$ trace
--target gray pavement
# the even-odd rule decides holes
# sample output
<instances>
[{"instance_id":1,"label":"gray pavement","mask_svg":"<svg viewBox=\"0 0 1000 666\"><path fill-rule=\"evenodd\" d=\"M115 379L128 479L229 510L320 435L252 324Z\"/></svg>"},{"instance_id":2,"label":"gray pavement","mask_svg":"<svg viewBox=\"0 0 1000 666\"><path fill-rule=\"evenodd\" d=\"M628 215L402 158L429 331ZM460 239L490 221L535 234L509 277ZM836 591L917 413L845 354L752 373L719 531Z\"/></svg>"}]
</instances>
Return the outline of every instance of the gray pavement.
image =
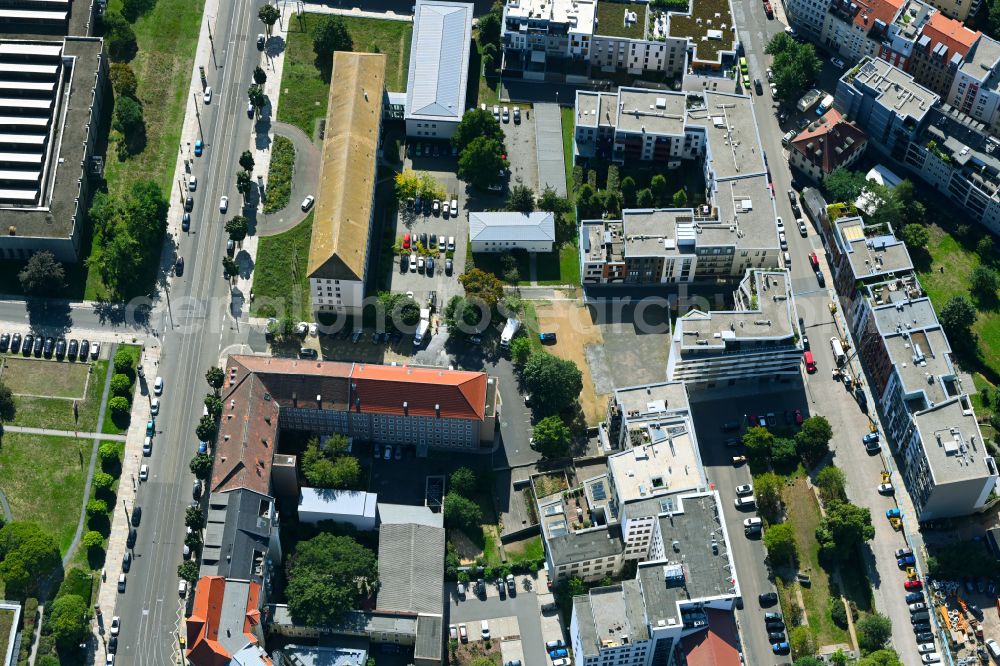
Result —
<instances>
[{"instance_id":1,"label":"gray pavement","mask_svg":"<svg viewBox=\"0 0 1000 666\"><path fill-rule=\"evenodd\" d=\"M542 103L534 105L535 140L537 159L537 188L540 193L547 186L554 188L557 194L562 197L566 196L566 184L562 133L561 112L558 105L549 103Z\"/></svg>"},{"instance_id":2,"label":"gray pavement","mask_svg":"<svg viewBox=\"0 0 1000 666\"><path fill-rule=\"evenodd\" d=\"M272 122L269 130L292 141L295 149L295 165L291 191L288 206L274 213L264 214L261 207L256 222L256 234L263 236L278 234L293 228L308 215L308 211L302 211L301 202L309 195L315 195L320 169L321 149L302 130L290 124L281 122ZM255 172L267 171L268 165L255 165ZM258 123L257 131L263 134L265 128Z\"/></svg>"},{"instance_id":3,"label":"gray pavement","mask_svg":"<svg viewBox=\"0 0 1000 666\"><path fill-rule=\"evenodd\" d=\"M521 113L522 119L520 123L514 123L512 105L506 105L510 110L510 119L505 123L501 120L501 124L505 137L505 144L511 171L509 185L522 184L539 193L543 189L539 186L538 169L538 156L536 148L536 138L535 121L537 114L533 109L522 108ZM560 137L560 156L561 154L561 141Z\"/></svg>"},{"instance_id":4,"label":"gray pavement","mask_svg":"<svg viewBox=\"0 0 1000 666\"><path fill-rule=\"evenodd\" d=\"M446 591L450 602L448 622L452 624L466 623L471 640L478 638L481 620L490 620L491 633L496 633L498 628L493 621L497 619L516 617L518 634L526 664L546 664L549 660L544 648L545 640L553 640L543 638L538 599L535 593L538 584L544 586L544 582L534 583L545 579L532 579L532 591L525 590L523 583L525 576L516 576L517 594L500 599L496 586L491 583L487 583L487 592L485 600L471 593L467 594L464 600L459 600L454 587L450 583ZM509 622L504 622L503 627L509 626Z\"/></svg>"},{"instance_id":5,"label":"gray pavement","mask_svg":"<svg viewBox=\"0 0 1000 666\"><path fill-rule=\"evenodd\" d=\"M126 435L108 434L97 432L90 432L68 431L52 429L26 427L4 424L1 430L6 431L37 435L65 437L89 439L119 441L126 441ZM98 432L103 420L103 406L102 408L98 423ZM106 381L105 392L107 389L108 384ZM107 393L102 397L106 399ZM111 374L108 375L110 380Z\"/></svg>"}]
</instances>

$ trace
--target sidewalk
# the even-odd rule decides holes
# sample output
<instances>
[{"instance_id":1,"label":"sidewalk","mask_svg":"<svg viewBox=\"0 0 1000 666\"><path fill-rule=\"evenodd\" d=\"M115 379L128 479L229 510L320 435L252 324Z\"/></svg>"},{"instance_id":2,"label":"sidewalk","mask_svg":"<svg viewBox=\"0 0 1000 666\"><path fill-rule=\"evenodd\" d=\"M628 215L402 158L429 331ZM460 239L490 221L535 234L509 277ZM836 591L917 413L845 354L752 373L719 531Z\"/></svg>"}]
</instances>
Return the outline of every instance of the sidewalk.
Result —
<instances>
[{"instance_id":1,"label":"sidewalk","mask_svg":"<svg viewBox=\"0 0 1000 666\"><path fill-rule=\"evenodd\" d=\"M129 529L127 516L123 508L123 502L130 509L135 505L139 468L142 463L142 444L145 437L146 422L149 418L149 400L140 393L139 382L136 382L132 416L127 434L117 495L101 583L95 604L103 614L99 622L96 617L93 626L96 643L95 664L105 664L106 629L115 613L118 598L117 583L126 549L126 542ZM156 377L160 349L154 348L144 351L141 362L146 377Z\"/></svg>"},{"instance_id":2,"label":"sidewalk","mask_svg":"<svg viewBox=\"0 0 1000 666\"><path fill-rule=\"evenodd\" d=\"M126 441L126 435L109 434L86 432L57 430L51 429L35 428L7 425L2 425L2 431L17 432L27 434L64 437L79 438L87 439L91 440L95 439L117 441Z\"/></svg>"}]
</instances>

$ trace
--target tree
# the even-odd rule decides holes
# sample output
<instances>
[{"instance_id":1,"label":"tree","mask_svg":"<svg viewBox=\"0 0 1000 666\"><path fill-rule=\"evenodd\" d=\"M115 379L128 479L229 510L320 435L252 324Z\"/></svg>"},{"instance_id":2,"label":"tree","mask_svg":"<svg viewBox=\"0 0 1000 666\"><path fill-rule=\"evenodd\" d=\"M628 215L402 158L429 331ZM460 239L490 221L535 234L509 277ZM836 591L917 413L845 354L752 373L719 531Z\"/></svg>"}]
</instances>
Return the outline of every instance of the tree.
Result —
<instances>
[{"instance_id":1,"label":"tree","mask_svg":"<svg viewBox=\"0 0 1000 666\"><path fill-rule=\"evenodd\" d=\"M470 299L459 296L454 296L449 301L444 310L444 316L445 322L449 329L472 335L481 333L488 324L487 316L490 309L479 299Z\"/></svg>"},{"instance_id":2,"label":"tree","mask_svg":"<svg viewBox=\"0 0 1000 666\"><path fill-rule=\"evenodd\" d=\"M772 563L778 565L793 565L797 556L797 550L794 531L790 523L781 523L769 526L763 537L763 541Z\"/></svg>"},{"instance_id":3,"label":"tree","mask_svg":"<svg viewBox=\"0 0 1000 666\"><path fill-rule=\"evenodd\" d=\"M335 15L323 15L319 20L313 30L313 49L318 61L322 63L322 67L328 67L334 51L353 51L354 47L352 38L342 17Z\"/></svg>"},{"instance_id":4,"label":"tree","mask_svg":"<svg viewBox=\"0 0 1000 666\"><path fill-rule=\"evenodd\" d=\"M16 413L16 405L13 394L10 388L0 381L0 422L8 422L14 420Z\"/></svg>"},{"instance_id":5,"label":"tree","mask_svg":"<svg viewBox=\"0 0 1000 666\"><path fill-rule=\"evenodd\" d=\"M509 166L509 162L502 157L504 148L499 141L481 136L472 140L459 155L457 173L459 178L471 184L477 189L484 190L498 182L501 178L500 173Z\"/></svg>"},{"instance_id":6,"label":"tree","mask_svg":"<svg viewBox=\"0 0 1000 666\"><path fill-rule=\"evenodd\" d=\"M188 560L179 565L177 569L178 576L183 580L187 581L189 585L193 585L199 578L199 568L197 562L192 560Z\"/></svg>"},{"instance_id":7,"label":"tree","mask_svg":"<svg viewBox=\"0 0 1000 666\"><path fill-rule=\"evenodd\" d=\"M526 214L534 211L535 207L535 200L533 191L525 185L520 184L516 184L511 188L506 205L508 211L522 212Z\"/></svg>"},{"instance_id":8,"label":"tree","mask_svg":"<svg viewBox=\"0 0 1000 666\"><path fill-rule=\"evenodd\" d=\"M764 463L769 459L774 439L773 434L765 428L759 426L755 426L748 429L743 437L743 442L750 460L756 463Z\"/></svg>"},{"instance_id":9,"label":"tree","mask_svg":"<svg viewBox=\"0 0 1000 666\"><path fill-rule=\"evenodd\" d=\"M953 296L940 311L940 322L949 335L955 338L961 337L967 333L977 317L976 309L965 296Z\"/></svg>"},{"instance_id":10,"label":"tree","mask_svg":"<svg viewBox=\"0 0 1000 666\"><path fill-rule=\"evenodd\" d=\"M217 394L224 384L225 376L223 369L220 367L211 367L206 371L205 378L210 387L211 387Z\"/></svg>"},{"instance_id":11,"label":"tree","mask_svg":"<svg viewBox=\"0 0 1000 666\"><path fill-rule=\"evenodd\" d=\"M522 336L512 339L509 347L512 361L516 367L521 367L526 363L532 351L530 340L526 337Z\"/></svg>"},{"instance_id":12,"label":"tree","mask_svg":"<svg viewBox=\"0 0 1000 666\"><path fill-rule=\"evenodd\" d=\"M114 483L114 478L111 474L104 472L95 472L93 479L93 483L96 494L102 494L109 493L112 491Z\"/></svg>"},{"instance_id":13,"label":"tree","mask_svg":"<svg viewBox=\"0 0 1000 666\"><path fill-rule=\"evenodd\" d=\"M239 276L239 267L233 258L227 255L223 255L221 262L226 279L231 281Z\"/></svg>"},{"instance_id":14,"label":"tree","mask_svg":"<svg viewBox=\"0 0 1000 666\"><path fill-rule=\"evenodd\" d=\"M883 649L891 638L892 624L889 618L879 613L873 613L861 619L856 625L859 645L864 653L871 653Z\"/></svg>"},{"instance_id":15,"label":"tree","mask_svg":"<svg viewBox=\"0 0 1000 666\"><path fill-rule=\"evenodd\" d=\"M912 223L904 225L901 231L901 237L911 253L925 250L929 242L930 238L929 231L921 224Z\"/></svg>"},{"instance_id":16,"label":"tree","mask_svg":"<svg viewBox=\"0 0 1000 666\"><path fill-rule=\"evenodd\" d=\"M375 554L350 537L322 533L312 539L301 541L288 559L286 596L291 617L295 623L308 626L325 626L333 623L346 612L355 608L360 597L378 586L378 572Z\"/></svg>"},{"instance_id":17,"label":"tree","mask_svg":"<svg viewBox=\"0 0 1000 666\"><path fill-rule=\"evenodd\" d=\"M569 456L572 434L570 430L558 415L552 415L540 420L533 428L533 447L546 458L563 458Z\"/></svg>"},{"instance_id":18,"label":"tree","mask_svg":"<svg viewBox=\"0 0 1000 666\"><path fill-rule=\"evenodd\" d=\"M665 177L661 174L656 174L651 179L649 188L654 197L656 205L662 205L665 203L667 195L667 187L668 185Z\"/></svg>"},{"instance_id":19,"label":"tree","mask_svg":"<svg viewBox=\"0 0 1000 666\"><path fill-rule=\"evenodd\" d=\"M111 411L112 418L118 420L122 419L130 415L131 410L131 406L127 398L121 396L117 396L110 399L108 404Z\"/></svg>"},{"instance_id":20,"label":"tree","mask_svg":"<svg viewBox=\"0 0 1000 666\"><path fill-rule=\"evenodd\" d=\"M788 640L792 653L796 657L814 655L817 649L815 638L811 630L807 625L793 627L788 633Z\"/></svg>"},{"instance_id":21,"label":"tree","mask_svg":"<svg viewBox=\"0 0 1000 666\"><path fill-rule=\"evenodd\" d=\"M542 414L555 414L575 403L583 388L582 373L572 361L562 359L546 352L532 353L522 371L524 384L531 395L535 406Z\"/></svg>"},{"instance_id":22,"label":"tree","mask_svg":"<svg viewBox=\"0 0 1000 666\"><path fill-rule=\"evenodd\" d=\"M816 415L805 419L800 430L795 436L796 449L801 457L811 466L815 464L829 452L829 443L832 438L832 429L826 417Z\"/></svg>"},{"instance_id":23,"label":"tree","mask_svg":"<svg viewBox=\"0 0 1000 666\"><path fill-rule=\"evenodd\" d=\"M115 442L104 442L99 446L98 454L101 460L102 467L106 467L113 463L118 463L121 452L121 445Z\"/></svg>"},{"instance_id":24,"label":"tree","mask_svg":"<svg viewBox=\"0 0 1000 666\"><path fill-rule=\"evenodd\" d=\"M273 25L279 20L280 13L277 7L269 4L266 4L258 10L258 18L265 25L267 35L270 37Z\"/></svg>"},{"instance_id":25,"label":"tree","mask_svg":"<svg viewBox=\"0 0 1000 666\"><path fill-rule=\"evenodd\" d=\"M207 415L206 416L202 416L196 428L196 435L200 441L208 442L214 439L217 432L217 424L214 418Z\"/></svg>"},{"instance_id":26,"label":"tree","mask_svg":"<svg viewBox=\"0 0 1000 666\"><path fill-rule=\"evenodd\" d=\"M62 650L74 648L84 641L89 632L89 609L86 601L78 595L72 594L59 596L53 601L46 622L57 645Z\"/></svg>"},{"instance_id":27,"label":"tree","mask_svg":"<svg viewBox=\"0 0 1000 666\"><path fill-rule=\"evenodd\" d=\"M39 582L48 576L62 564L58 546L52 537L35 522L12 521L0 528L0 577L6 585L6 594L8 598L23 598L37 591Z\"/></svg>"},{"instance_id":28,"label":"tree","mask_svg":"<svg viewBox=\"0 0 1000 666\"><path fill-rule=\"evenodd\" d=\"M782 514L782 479L772 472L765 472L754 477L753 485L758 511L768 522L776 522Z\"/></svg>"},{"instance_id":29,"label":"tree","mask_svg":"<svg viewBox=\"0 0 1000 666\"><path fill-rule=\"evenodd\" d=\"M821 499L825 505L833 501L846 501L846 476L841 469L831 464L823 468L817 475L814 482L819 491Z\"/></svg>"},{"instance_id":30,"label":"tree","mask_svg":"<svg viewBox=\"0 0 1000 666\"><path fill-rule=\"evenodd\" d=\"M460 153L475 139L480 137L495 140L502 146L505 136L499 121L495 118L490 111L478 108L466 111L451 138L451 145Z\"/></svg>"},{"instance_id":31,"label":"tree","mask_svg":"<svg viewBox=\"0 0 1000 666\"><path fill-rule=\"evenodd\" d=\"M302 471L306 479L312 487L332 489L349 489L357 486L361 477L361 471L359 461L354 456L346 455L337 455L337 451L331 448L320 449L318 440L314 438L308 443L302 459Z\"/></svg>"},{"instance_id":32,"label":"tree","mask_svg":"<svg viewBox=\"0 0 1000 666\"><path fill-rule=\"evenodd\" d=\"M770 454L771 460L775 467L784 470L794 469L798 463L798 454L796 448L795 440L790 438L776 437L773 441Z\"/></svg>"},{"instance_id":33,"label":"tree","mask_svg":"<svg viewBox=\"0 0 1000 666\"><path fill-rule=\"evenodd\" d=\"M199 530L205 527L205 517L200 507L196 505L191 505L186 508L185 513L185 526L190 528L193 530Z\"/></svg>"},{"instance_id":34,"label":"tree","mask_svg":"<svg viewBox=\"0 0 1000 666\"><path fill-rule=\"evenodd\" d=\"M839 500L834 500L826 504L826 513L816 530L816 538L820 547L820 555L840 561L846 561L856 556L857 549L861 544L874 538L875 530L871 522L870 510Z\"/></svg>"},{"instance_id":35,"label":"tree","mask_svg":"<svg viewBox=\"0 0 1000 666\"><path fill-rule=\"evenodd\" d=\"M864 174L850 170L845 167L838 167L823 179L823 186L831 202L853 202L857 199L868 184Z\"/></svg>"},{"instance_id":36,"label":"tree","mask_svg":"<svg viewBox=\"0 0 1000 666\"><path fill-rule=\"evenodd\" d=\"M451 490L464 497L470 498L474 496L477 488L477 482L475 474L470 468L463 466L454 471L450 477L450 484Z\"/></svg>"},{"instance_id":37,"label":"tree","mask_svg":"<svg viewBox=\"0 0 1000 666\"><path fill-rule=\"evenodd\" d=\"M256 84L262 86L266 83L267 77L266 73L262 67L258 66L254 70L253 75L253 79ZM245 151L244 155L250 152L249 151ZM252 166L247 169L252 171Z\"/></svg>"},{"instance_id":38,"label":"tree","mask_svg":"<svg viewBox=\"0 0 1000 666\"><path fill-rule=\"evenodd\" d=\"M236 186L237 190L245 199L252 188L252 179L249 172L241 169L236 174Z\"/></svg>"},{"instance_id":39,"label":"tree","mask_svg":"<svg viewBox=\"0 0 1000 666\"><path fill-rule=\"evenodd\" d=\"M113 366L115 374L122 374L132 378L133 375L135 359L126 349L120 349L115 355L113 359Z\"/></svg>"},{"instance_id":40,"label":"tree","mask_svg":"<svg viewBox=\"0 0 1000 666\"><path fill-rule=\"evenodd\" d=\"M108 503L101 499L90 499L86 505L86 512L89 518L92 519L108 514Z\"/></svg>"},{"instance_id":41,"label":"tree","mask_svg":"<svg viewBox=\"0 0 1000 666\"><path fill-rule=\"evenodd\" d=\"M111 395L129 398L132 392L132 382L129 376L122 374L113 374L110 384Z\"/></svg>"},{"instance_id":42,"label":"tree","mask_svg":"<svg viewBox=\"0 0 1000 666\"><path fill-rule=\"evenodd\" d=\"M483 517L482 512L478 504L452 490L444 497L444 518L447 525L465 530L477 530L481 524Z\"/></svg>"},{"instance_id":43,"label":"tree","mask_svg":"<svg viewBox=\"0 0 1000 666\"><path fill-rule=\"evenodd\" d=\"M649 188L644 188L637 193L636 198L636 206L639 208L652 208L654 204L654 196L652 192Z\"/></svg>"},{"instance_id":44,"label":"tree","mask_svg":"<svg viewBox=\"0 0 1000 666\"><path fill-rule=\"evenodd\" d=\"M237 215L226 222L225 230L233 241L240 243L245 239L248 233L248 222L247 218L241 215Z\"/></svg>"},{"instance_id":45,"label":"tree","mask_svg":"<svg viewBox=\"0 0 1000 666\"><path fill-rule=\"evenodd\" d=\"M904 179L897 185L893 191L894 195L899 202L903 209L903 217L909 223L924 224L926 213L925 205L916 197L916 189L912 181L908 179Z\"/></svg>"},{"instance_id":46,"label":"tree","mask_svg":"<svg viewBox=\"0 0 1000 666\"><path fill-rule=\"evenodd\" d=\"M216 419L220 417L223 407L221 398L213 393L205 395L204 403L211 417Z\"/></svg>"},{"instance_id":47,"label":"tree","mask_svg":"<svg viewBox=\"0 0 1000 666\"><path fill-rule=\"evenodd\" d=\"M17 275L22 288L27 295L44 295L51 294L63 287L65 283L65 271L63 265L57 261L51 252L43 250L32 254L23 268Z\"/></svg>"},{"instance_id":48,"label":"tree","mask_svg":"<svg viewBox=\"0 0 1000 666\"><path fill-rule=\"evenodd\" d=\"M503 296L503 285L496 276L477 268L474 268L465 272L458 278L463 287L467 298L479 298L490 308L494 308Z\"/></svg>"},{"instance_id":49,"label":"tree","mask_svg":"<svg viewBox=\"0 0 1000 666\"><path fill-rule=\"evenodd\" d=\"M241 153L238 161L240 168L248 172L252 172L255 166L255 161L250 150L246 150ZM259 66L256 70L260 70Z\"/></svg>"},{"instance_id":50,"label":"tree","mask_svg":"<svg viewBox=\"0 0 1000 666\"><path fill-rule=\"evenodd\" d=\"M191 471L195 476L196 478L204 480L210 477L212 465L212 457L206 454L196 454L191 460L189 466Z\"/></svg>"},{"instance_id":51,"label":"tree","mask_svg":"<svg viewBox=\"0 0 1000 666\"><path fill-rule=\"evenodd\" d=\"M496 12L492 11L479 18L479 29L480 41L484 44L499 44L502 26L501 18Z\"/></svg>"},{"instance_id":52,"label":"tree","mask_svg":"<svg viewBox=\"0 0 1000 666\"><path fill-rule=\"evenodd\" d=\"M560 196L550 185L546 185L542 192L541 196L538 197L537 204L538 209L558 215L562 215L568 213L572 208L571 203L565 198Z\"/></svg>"},{"instance_id":53,"label":"tree","mask_svg":"<svg viewBox=\"0 0 1000 666\"><path fill-rule=\"evenodd\" d=\"M82 538L82 545L89 550L99 549L103 547L104 537L100 532L94 531L91 530L85 533Z\"/></svg>"},{"instance_id":54,"label":"tree","mask_svg":"<svg viewBox=\"0 0 1000 666\"><path fill-rule=\"evenodd\" d=\"M686 208L688 203L688 198L686 192L682 189L675 191L672 200L672 204L674 208Z\"/></svg>"},{"instance_id":55,"label":"tree","mask_svg":"<svg viewBox=\"0 0 1000 666\"><path fill-rule=\"evenodd\" d=\"M982 298L987 298L995 296L1000 283L1000 278L996 271L984 265L980 264L973 269L970 275L970 284L972 291Z\"/></svg>"},{"instance_id":56,"label":"tree","mask_svg":"<svg viewBox=\"0 0 1000 666\"><path fill-rule=\"evenodd\" d=\"M117 62L111 64L109 70L109 75L115 95L123 97L135 97L137 89L137 80L133 70L128 63Z\"/></svg>"},{"instance_id":57,"label":"tree","mask_svg":"<svg viewBox=\"0 0 1000 666\"><path fill-rule=\"evenodd\" d=\"M874 205L869 217L869 222L874 225L888 225L894 228L901 228L906 218L906 208L896 192L885 185L875 182L868 182L865 188Z\"/></svg>"},{"instance_id":58,"label":"tree","mask_svg":"<svg viewBox=\"0 0 1000 666\"><path fill-rule=\"evenodd\" d=\"M130 97L118 97L115 102L112 123L112 128L122 133L126 138L126 140L144 130L144 120L142 108L134 98Z\"/></svg>"},{"instance_id":59,"label":"tree","mask_svg":"<svg viewBox=\"0 0 1000 666\"><path fill-rule=\"evenodd\" d=\"M995 254L995 245L993 237L991 235L987 234L980 239L977 244L976 249L977 254L985 261L993 261Z\"/></svg>"},{"instance_id":60,"label":"tree","mask_svg":"<svg viewBox=\"0 0 1000 666\"><path fill-rule=\"evenodd\" d=\"M634 178L631 176L627 176L621 180L619 187L623 197L623 202L626 207L630 207L636 205L636 199L637 187Z\"/></svg>"},{"instance_id":61,"label":"tree","mask_svg":"<svg viewBox=\"0 0 1000 666\"><path fill-rule=\"evenodd\" d=\"M106 11L102 18L104 29L104 42L111 60L115 62L127 61L133 57L137 49L137 43L135 34L128 22L120 13L113 11Z\"/></svg>"},{"instance_id":62,"label":"tree","mask_svg":"<svg viewBox=\"0 0 1000 666\"><path fill-rule=\"evenodd\" d=\"M767 54L774 56L772 66L778 99L786 103L793 101L815 80L820 71L822 64L818 57L812 44L798 42L785 33L778 33L768 44L765 50Z\"/></svg>"},{"instance_id":63,"label":"tree","mask_svg":"<svg viewBox=\"0 0 1000 666\"><path fill-rule=\"evenodd\" d=\"M261 111L264 107L266 103L266 97L261 86L256 84L253 84L248 87L248 99L254 109L255 115L259 117Z\"/></svg>"},{"instance_id":64,"label":"tree","mask_svg":"<svg viewBox=\"0 0 1000 666\"><path fill-rule=\"evenodd\" d=\"M862 658L856 662L855 666L903 666L896 652L888 647L874 652Z\"/></svg>"}]
</instances>

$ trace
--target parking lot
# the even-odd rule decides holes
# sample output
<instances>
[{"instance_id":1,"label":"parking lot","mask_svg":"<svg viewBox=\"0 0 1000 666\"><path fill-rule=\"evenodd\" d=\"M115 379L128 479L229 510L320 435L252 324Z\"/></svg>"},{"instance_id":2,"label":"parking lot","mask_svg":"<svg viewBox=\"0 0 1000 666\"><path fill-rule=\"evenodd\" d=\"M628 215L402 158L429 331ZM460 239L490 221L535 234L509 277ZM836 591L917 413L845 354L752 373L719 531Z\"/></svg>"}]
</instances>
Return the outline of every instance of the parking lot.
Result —
<instances>
[{"instance_id":1,"label":"parking lot","mask_svg":"<svg viewBox=\"0 0 1000 666\"><path fill-rule=\"evenodd\" d=\"M521 123L515 123L512 119L505 123L501 122L501 126L504 132L508 158L510 164L511 176L510 181L511 185L517 183L527 186L538 193L538 183L537 160L534 115L531 109L521 106ZM508 105L509 110L514 108Z\"/></svg>"}]
</instances>

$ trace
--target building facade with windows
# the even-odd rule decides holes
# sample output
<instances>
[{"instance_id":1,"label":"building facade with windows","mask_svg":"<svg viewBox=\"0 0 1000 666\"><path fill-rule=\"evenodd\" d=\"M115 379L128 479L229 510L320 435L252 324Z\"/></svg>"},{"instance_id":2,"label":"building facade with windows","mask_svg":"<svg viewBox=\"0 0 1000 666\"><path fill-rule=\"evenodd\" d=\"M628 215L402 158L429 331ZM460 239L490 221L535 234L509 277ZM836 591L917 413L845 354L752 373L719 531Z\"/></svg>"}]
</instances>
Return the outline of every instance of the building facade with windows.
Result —
<instances>
[{"instance_id":1,"label":"building facade with windows","mask_svg":"<svg viewBox=\"0 0 1000 666\"><path fill-rule=\"evenodd\" d=\"M748 271L734 293L735 305L732 311L707 311L693 310L678 318L674 326L667 366L668 381L684 381L691 390L728 386L743 382L788 382L799 377L803 348L797 324L797 316L788 272L783 271Z\"/></svg>"},{"instance_id":2,"label":"building facade with windows","mask_svg":"<svg viewBox=\"0 0 1000 666\"><path fill-rule=\"evenodd\" d=\"M374 212L374 193L384 105L386 98L384 83L386 57L382 54L368 54L338 51L334 53L326 124L307 268L311 301L316 316L333 317L361 316L371 245L371 228Z\"/></svg>"}]
</instances>

